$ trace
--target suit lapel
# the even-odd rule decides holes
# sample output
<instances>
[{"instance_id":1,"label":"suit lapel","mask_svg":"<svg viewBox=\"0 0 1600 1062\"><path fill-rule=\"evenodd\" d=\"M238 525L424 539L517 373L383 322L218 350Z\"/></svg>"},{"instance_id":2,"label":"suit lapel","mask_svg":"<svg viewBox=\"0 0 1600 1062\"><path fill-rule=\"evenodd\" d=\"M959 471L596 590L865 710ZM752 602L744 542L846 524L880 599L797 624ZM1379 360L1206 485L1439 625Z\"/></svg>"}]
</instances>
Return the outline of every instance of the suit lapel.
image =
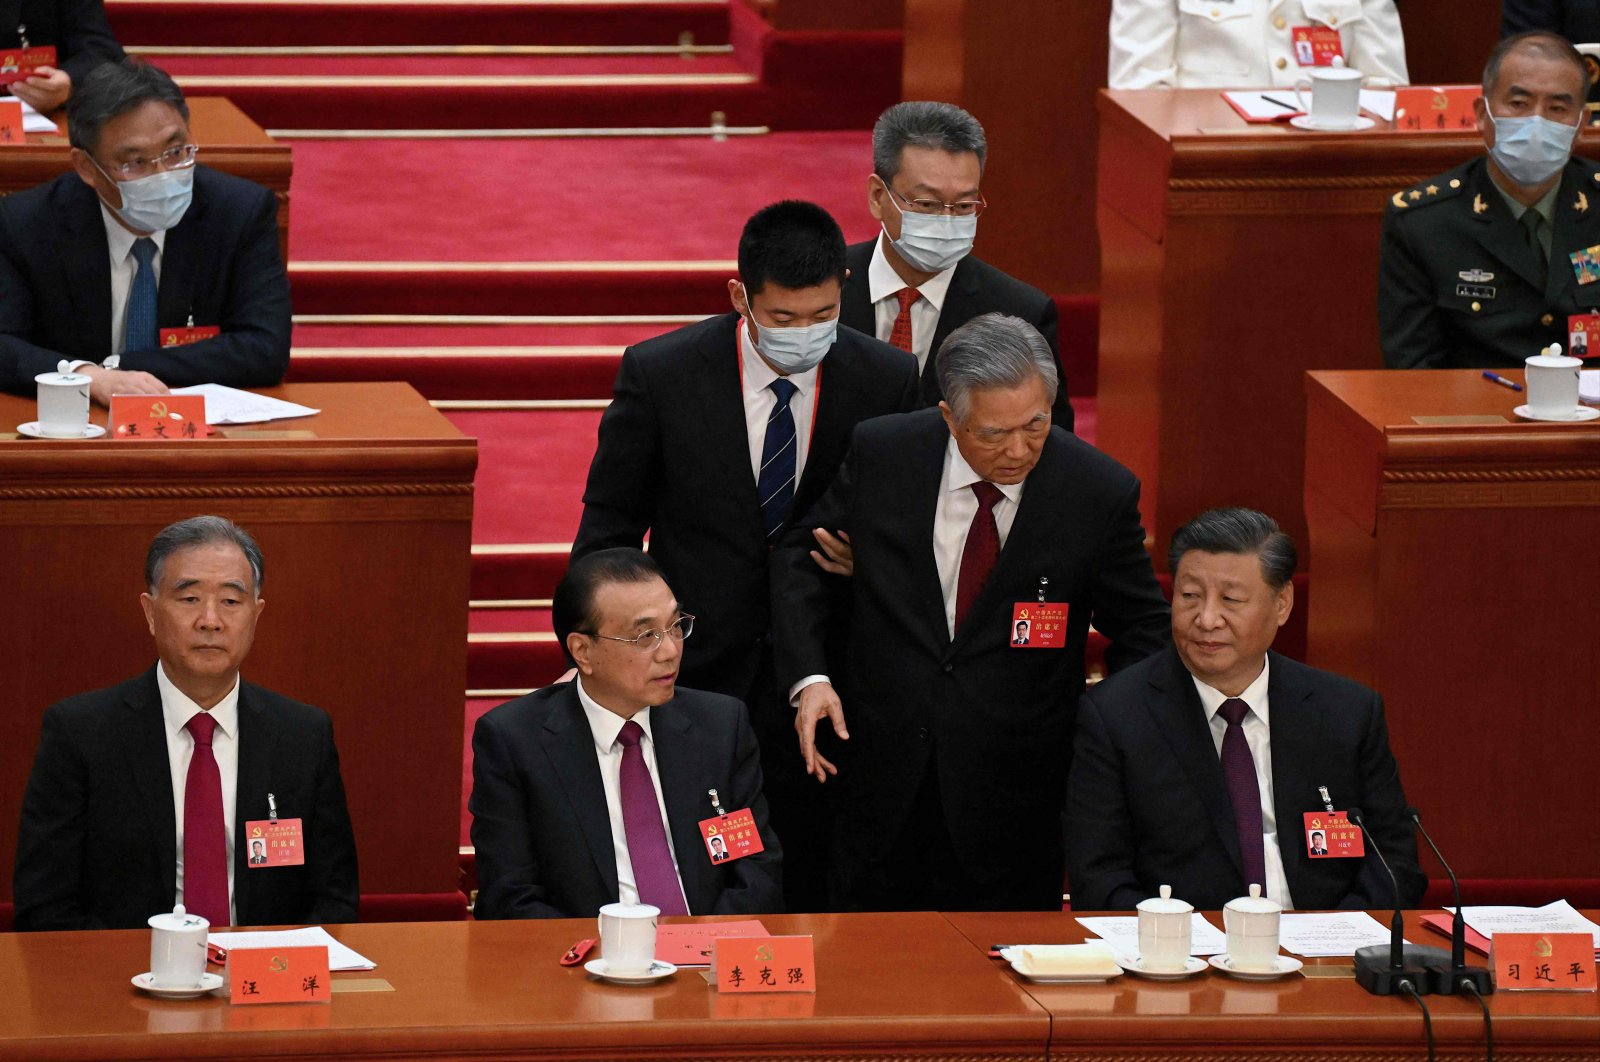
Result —
<instances>
[{"instance_id":1,"label":"suit lapel","mask_svg":"<svg viewBox=\"0 0 1600 1062\"><path fill-rule=\"evenodd\" d=\"M1166 665L1151 676L1146 708L1154 718L1158 730L1194 787L1220 841L1242 878L1243 868L1234 815L1216 745L1202 704L1192 678L1174 648L1164 650Z\"/></svg>"},{"instance_id":2,"label":"suit lapel","mask_svg":"<svg viewBox=\"0 0 1600 1062\"><path fill-rule=\"evenodd\" d=\"M1477 240L1481 246L1537 290L1543 290L1547 280L1541 277L1537 256L1529 244L1522 224L1513 217L1485 164L1478 171L1474 189L1474 198L1466 207L1480 224Z\"/></svg>"},{"instance_id":3,"label":"suit lapel","mask_svg":"<svg viewBox=\"0 0 1600 1062\"><path fill-rule=\"evenodd\" d=\"M957 264L940 311L928 357L924 363L922 375L922 394L927 405L936 405L941 396L936 369L938 352L951 332L977 315L977 310L981 305L982 284L976 267L969 254Z\"/></svg>"},{"instance_id":4,"label":"suit lapel","mask_svg":"<svg viewBox=\"0 0 1600 1062\"><path fill-rule=\"evenodd\" d=\"M749 445L742 387L741 354L737 314L727 314L727 327L710 330L699 349L703 367L703 386L697 387L704 433L704 452L719 464L736 508L743 513L759 538L766 539L760 511L760 499L749 458Z\"/></svg>"},{"instance_id":5,"label":"suit lapel","mask_svg":"<svg viewBox=\"0 0 1600 1062\"><path fill-rule=\"evenodd\" d=\"M236 780L234 838L234 908L240 925L254 924L249 903L255 883L268 880L248 871L247 821L267 817L266 795L271 785L272 765L279 736L274 718L264 710L252 688L241 681L238 709L237 769Z\"/></svg>"},{"instance_id":6,"label":"suit lapel","mask_svg":"<svg viewBox=\"0 0 1600 1062\"><path fill-rule=\"evenodd\" d=\"M192 203L178 225L167 232L162 253L157 318L160 327L182 327L193 311L197 263L200 257L206 202L200 183L197 178Z\"/></svg>"},{"instance_id":7,"label":"suit lapel","mask_svg":"<svg viewBox=\"0 0 1600 1062\"><path fill-rule=\"evenodd\" d=\"M804 471L796 487L794 513L799 515L827 490L848 446L854 422L854 404L858 383L854 352L841 340L837 340L819 367L817 382L817 409L811 430Z\"/></svg>"},{"instance_id":8,"label":"suit lapel","mask_svg":"<svg viewBox=\"0 0 1600 1062\"><path fill-rule=\"evenodd\" d=\"M121 743L127 751L126 760L148 827L161 880L162 893L170 904L176 893L176 830L175 801L161 699L153 668L147 673L135 691L126 696L120 724L125 728Z\"/></svg>"},{"instance_id":9,"label":"suit lapel","mask_svg":"<svg viewBox=\"0 0 1600 1062\"><path fill-rule=\"evenodd\" d=\"M923 604L913 611L928 617L928 631L938 652L943 653L953 645L946 616L944 593L933 548L937 504L942 491L944 462L950 434L942 419L936 415L926 417L930 429L924 440L919 440L918 451L907 464L907 474L902 481L903 491L893 511L904 513L911 530L914 579ZM920 417L928 411L913 414Z\"/></svg>"},{"instance_id":10,"label":"suit lapel","mask_svg":"<svg viewBox=\"0 0 1600 1062\"><path fill-rule=\"evenodd\" d=\"M82 352L99 352L97 360L111 353L112 335L112 307L109 250L104 221L96 194L80 182L70 194L71 209L65 212L64 225L72 235L60 250L62 266L61 286L67 293L76 310Z\"/></svg>"},{"instance_id":11,"label":"suit lapel","mask_svg":"<svg viewBox=\"0 0 1600 1062\"><path fill-rule=\"evenodd\" d=\"M870 336L876 336L876 317L870 294L870 284L868 273L876 239L862 244L850 246L847 251L847 266L850 272L841 294L840 320L843 325L853 328Z\"/></svg>"},{"instance_id":12,"label":"suit lapel","mask_svg":"<svg viewBox=\"0 0 1600 1062\"><path fill-rule=\"evenodd\" d=\"M1268 691L1271 768L1276 831L1286 879L1292 896L1301 891L1302 872L1307 866L1306 861L1292 857L1303 836L1303 812L1318 783L1318 751L1327 747L1322 738L1322 719L1309 685L1296 681L1283 659L1274 654L1271 658Z\"/></svg>"},{"instance_id":13,"label":"suit lapel","mask_svg":"<svg viewBox=\"0 0 1600 1062\"><path fill-rule=\"evenodd\" d=\"M651 732L660 784L679 874L691 914L709 914L710 897L713 892L710 866L697 822L712 815L707 791L698 789L698 750L692 742L692 719L676 699L651 711Z\"/></svg>"},{"instance_id":14,"label":"suit lapel","mask_svg":"<svg viewBox=\"0 0 1600 1062\"><path fill-rule=\"evenodd\" d=\"M583 713L573 682L558 697L556 706L546 718L540 740L577 820L595 866L614 900L618 894L615 841L612 835L608 807L592 733Z\"/></svg>"}]
</instances>

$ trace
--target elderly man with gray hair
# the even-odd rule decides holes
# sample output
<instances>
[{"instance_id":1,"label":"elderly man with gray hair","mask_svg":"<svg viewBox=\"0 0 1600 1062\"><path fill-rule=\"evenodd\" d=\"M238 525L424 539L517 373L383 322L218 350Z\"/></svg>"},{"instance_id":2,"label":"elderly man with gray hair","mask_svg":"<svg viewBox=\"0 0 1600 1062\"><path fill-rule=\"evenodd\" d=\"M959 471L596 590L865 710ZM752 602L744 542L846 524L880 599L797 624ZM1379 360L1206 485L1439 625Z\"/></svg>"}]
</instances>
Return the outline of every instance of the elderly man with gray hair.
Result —
<instances>
[{"instance_id":1,"label":"elderly man with gray hair","mask_svg":"<svg viewBox=\"0 0 1600 1062\"><path fill-rule=\"evenodd\" d=\"M261 551L249 534L221 516L199 516L172 524L157 534L147 554L141 603L159 660L149 671L119 685L65 699L45 711L33 769L23 798L14 879L17 930L142 928L149 917L181 905L217 926L355 921L358 901L357 858L330 720L323 712L241 680L239 670L251 647L261 611L264 567ZM263 858L250 858L251 840L263 841Z\"/></svg>"},{"instance_id":2,"label":"elderly man with gray hair","mask_svg":"<svg viewBox=\"0 0 1600 1062\"><path fill-rule=\"evenodd\" d=\"M854 577L839 586L807 556L808 526L786 534L773 563L775 649L780 680L789 686L806 766L820 782L832 782L849 813L837 817L832 863L834 904L849 910L1053 909L1060 905L1064 862L1059 826L1077 700L1085 684L1085 642L1091 623L1112 642L1106 658L1112 670L1129 665L1167 645L1169 614L1144 547L1137 478L1113 460L1051 423L1049 410L1059 384L1053 356L1037 330L1020 319L991 313L955 330L939 351L940 407L871 420L857 427L840 477L811 513L811 523L848 532L855 551ZM1032 625L1027 645L1013 645L1014 623L1025 618Z\"/></svg>"}]
</instances>

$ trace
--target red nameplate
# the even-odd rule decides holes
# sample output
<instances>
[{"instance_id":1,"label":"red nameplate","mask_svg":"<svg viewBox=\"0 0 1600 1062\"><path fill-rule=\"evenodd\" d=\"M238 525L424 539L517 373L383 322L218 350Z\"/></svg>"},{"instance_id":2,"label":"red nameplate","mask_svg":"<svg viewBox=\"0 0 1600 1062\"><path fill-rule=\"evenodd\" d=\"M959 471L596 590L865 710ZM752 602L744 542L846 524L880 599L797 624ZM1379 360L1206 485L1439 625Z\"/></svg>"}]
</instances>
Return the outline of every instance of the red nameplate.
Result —
<instances>
[{"instance_id":1,"label":"red nameplate","mask_svg":"<svg viewBox=\"0 0 1600 1062\"><path fill-rule=\"evenodd\" d=\"M1306 850L1309 858L1364 858L1364 841L1362 830L1348 821L1344 812L1312 812L1304 814Z\"/></svg>"},{"instance_id":2,"label":"red nameplate","mask_svg":"<svg viewBox=\"0 0 1600 1062\"><path fill-rule=\"evenodd\" d=\"M9 145L22 146L25 142L24 118L20 99L0 99L0 146Z\"/></svg>"},{"instance_id":3,"label":"red nameplate","mask_svg":"<svg viewBox=\"0 0 1600 1062\"><path fill-rule=\"evenodd\" d=\"M8 85L31 76L39 66L56 67L57 53L55 46L40 46L26 49L13 49L0 51L0 86Z\"/></svg>"},{"instance_id":4,"label":"red nameplate","mask_svg":"<svg viewBox=\"0 0 1600 1062\"><path fill-rule=\"evenodd\" d=\"M752 812L747 808L704 820L698 824L705 842L708 857L714 865L728 862L764 851L764 845L754 821Z\"/></svg>"},{"instance_id":5,"label":"red nameplate","mask_svg":"<svg viewBox=\"0 0 1600 1062\"><path fill-rule=\"evenodd\" d=\"M1480 88L1469 86L1450 87L1403 87L1396 90L1395 123L1396 128L1422 132L1474 130L1477 126L1473 102L1482 95Z\"/></svg>"},{"instance_id":6,"label":"red nameplate","mask_svg":"<svg viewBox=\"0 0 1600 1062\"><path fill-rule=\"evenodd\" d=\"M235 1004L328 1002L331 994L327 946L229 949L228 968L231 985L231 1002Z\"/></svg>"},{"instance_id":7,"label":"red nameplate","mask_svg":"<svg viewBox=\"0 0 1600 1062\"><path fill-rule=\"evenodd\" d=\"M1583 359L1600 357L1600 314L1587 314L1585 315L1571 315L1568 320L1569 340L1568 352L1571 356Z\"/></svg>"},{"instance_id":8,"label":"red nameplate","mask_svg":"<svg viewBox=\"0 0 1600 1062\"><path fill-rule=\"evenodd\" d=\"M718 992L726 993L769 993L816 992L816 982L812 936L720 938L713 941L713 968Z\"/></svg>"},{"instance_id":9,"label":"red nameplate","mask_svg":"<svg viewBox=\"0 0 1600 1062\"><path fill-rule=\"evenodd\" d=\"M1594 940L1591 933L1502 933L1492 937L1491 957L1496 989L1503 991L1534 990L1595 992L1597 983Z\"/></svg>"},{"instance_id":10,"label":"red nameplate","mask_svg":"<svg viewBox=\"0 0 1600 1062\"><path fill-rule=\"evenodd\" d=\"M163 329L159 330L159 342L161 347L174 347L216 337L221 334L220 326L187 326L189 327Z\"/></svg>"},{"instance_id":11,"label":"red nameplate","mask_svg":"<svg viewBox=\"0 0 1600 1062\"><path fill-rule=\"evenodd\" d=\"M1014 604L1009 640L1012 648L1057 649L1064 647L1070 605L1062 603L1018 602Z\"/></svg>"},{"instance_id":12,"label":"red nameplate","mask_svg":"<svg viewBox=\"0 0 1600 1062\"><path fill-rule=\"evenodd\" d=\"M1297 26L1292 29L1293 47L1298 64L1302 67L1316 66L1321 67L1332 66L1334 58L1343 59L1342 43L1338 30L1325 26Z\"/></svg>"},{"instance_id":13,"label":"red nameplate","mask_svg":"<svg viewBox=\"0 0 1600 1062\"><path fill-rule=\"evenodd\" d=\"M268 819L246 822L246 866L254 870L266 867L303 865L305 861L302 831L302 820L298 818L284 818L274 822Z\"/></svg>"},{"instance_id":14,"label":"red nameplate","mask_svg":"<svg viewBox=\"0 0 1600 1062\"><path fill-rule=\"evenodd\" d=\"M658 926L655 953L656 960L680 966L709 966L713 956L713 943L716 939L740 937L765 937L770 935L760 920L751 919L728 922L667 924Z\"/></svg>"},{"instance_id":15,"label":"red nameplate","mask_svg":"<svg viewBox=\"0 0 1600 1062\"><path fill-rule=\"evenodd\" d=\"M117 441L150 440L186 441L202 439L207 435L204 395L115 395L111 397L109 421L114 427L112 437Z\"/></svg>"}]
</instances>

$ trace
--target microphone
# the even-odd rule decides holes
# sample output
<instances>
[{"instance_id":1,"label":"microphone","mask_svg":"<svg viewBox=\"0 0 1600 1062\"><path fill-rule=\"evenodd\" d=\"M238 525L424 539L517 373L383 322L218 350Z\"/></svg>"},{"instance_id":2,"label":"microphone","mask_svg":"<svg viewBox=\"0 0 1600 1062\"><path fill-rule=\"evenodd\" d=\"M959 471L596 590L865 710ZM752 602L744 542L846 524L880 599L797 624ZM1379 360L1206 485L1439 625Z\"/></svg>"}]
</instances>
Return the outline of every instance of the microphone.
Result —
<instances>
[{"instance_id":1,"label":"microphone","mask_svg":"<svg viewBox=\"0 0 1600 1062\"><path fill-rule=\"evenodd\" d=\"M1427 965L1433 977L1432 991L1438 994L1454 994L1458 991L1474 991L1482 996L1494 992L1491 973L1486 967L1467 967L1465 960L1465 925L1459 880L1437 846L1421 823L1418 809L1408 807L1405 813L1424 838L1448 876L1454 889L1455 907L1452 928L1452 942L1449 963L1431 962Z\"/></svg>"},{"instance_id":2,"label":"microphone","mask_svg":"<svg viewBox=\"0 0 1600 1062\"><path fill-rule=\"evenodd\" d=\"M1357 949L1354 956L1357 982L1370 993L1376 995L1410 994L1423 995L1431 992L1433 979L1430 971L1424 964L1430 960L1448 961L1448 956L1441 950L1406 945L1403 940L1403 919L1398 881L1371 831L1367 827L1360 808L1352 807L1347 810L1347 819L1362 829L1366 845L1377 858L1390 879L1394 895L1394 907L1391 923L1391 940L1389 946L1375 945Z\"/></svg>"}]
</instances>

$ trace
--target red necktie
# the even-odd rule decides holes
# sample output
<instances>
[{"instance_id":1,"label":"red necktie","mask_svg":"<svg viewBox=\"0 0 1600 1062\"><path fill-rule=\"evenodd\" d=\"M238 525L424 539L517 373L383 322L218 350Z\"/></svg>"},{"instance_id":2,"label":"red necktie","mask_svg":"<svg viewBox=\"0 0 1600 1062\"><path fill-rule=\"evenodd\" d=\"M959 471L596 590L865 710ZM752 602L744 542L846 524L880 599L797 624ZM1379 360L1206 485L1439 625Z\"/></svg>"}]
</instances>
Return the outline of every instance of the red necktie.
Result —
<instances>
[{"instance_id":1,"label":"red necktie","mask_svg":"<svg viewBox=\"0 0 1600 1062\"><path fill-rule=\"evenodd\" d=\"M214 926L230 926L226 849L227 829L224 817L220 773L213 751L212 742L217 723L207 712L201 711L185 724L195 743L188 770L184 789L183 898L185 911L203 916Z\"/></svg>"},{"instance_id":2,"label":"red necktie","mask_svg":"<svg viewBox=\"0 0 1600 1062\"><path fill-rule=\"evenodd\" d=\"M912 327L910 313L911 307L920 296L918 289L908 287L900 290L895 294L901 308L893 324L892 330L888 341L892 345L910 354L913 349Z\"/></svg>"},{"instance_id":3,"label":"red necktie","mask_svg":"<svg viewBox=\"0 0 1600 1062\"><path fill-rule=\"evenodd\" d=\"M1221 749L1221 759L1238 832L1246 890L1251 883L1261 884L1263 897L1267 895L1264 854L1263 819L1258 778L1252 755L1242 728L1242 721L1250 709L1242 699L1230 698L1223 703L1218 712L1228 723Z\"/></svg>"},{"instance_id":4,"label":"red necktie","mask_svg":"<svg viewBox=\"0 0 1600 1062\"><path fill-rule=\"evenodd\" d=\"M1004 496L999 489L986 481L979 481L971 486L980 506L970 526L963 550L958 576L955 617L955 629L959 631L972 605L976 600L995 564L1000 550L998 531L992 508Z\"/></svg>"},{"instance_id":5,"label":"red necktie","mask_svg":"<svg viewBox=\"0 0 1600 1062\"><path fill-rule=\"evenodd\" d=\"M645 732L637 722L628 720L617 737L624 748L620 773L620 794L630 861L640 902L657 907L663 915L687 915L683 893L667 841L655 788L639 744Z\"/></svg>"}]
</instances>

